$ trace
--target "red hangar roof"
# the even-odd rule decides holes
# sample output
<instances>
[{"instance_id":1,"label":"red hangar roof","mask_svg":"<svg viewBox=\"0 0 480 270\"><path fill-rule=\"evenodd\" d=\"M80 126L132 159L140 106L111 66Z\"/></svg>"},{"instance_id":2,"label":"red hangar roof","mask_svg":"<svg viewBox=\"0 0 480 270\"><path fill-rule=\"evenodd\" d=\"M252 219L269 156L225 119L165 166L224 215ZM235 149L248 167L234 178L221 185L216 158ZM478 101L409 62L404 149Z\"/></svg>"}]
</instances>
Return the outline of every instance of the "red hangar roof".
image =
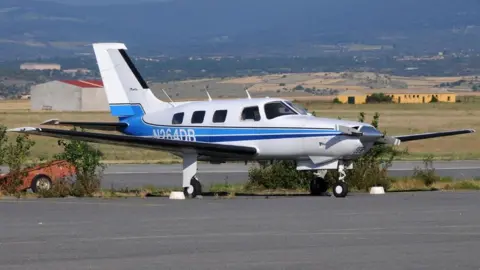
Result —
<instances>
[{"instance_id":1,"label":"red hangar roof","mask_svg":"<svg viewBox=\"0 0 480 270\"><path fill-rule=\"evenodd\" d=\"M102 88L103 86L103 82L100 80L60 80L60 82L61 82L79 87L84 88Z\"/></svg>"}]
</instances>

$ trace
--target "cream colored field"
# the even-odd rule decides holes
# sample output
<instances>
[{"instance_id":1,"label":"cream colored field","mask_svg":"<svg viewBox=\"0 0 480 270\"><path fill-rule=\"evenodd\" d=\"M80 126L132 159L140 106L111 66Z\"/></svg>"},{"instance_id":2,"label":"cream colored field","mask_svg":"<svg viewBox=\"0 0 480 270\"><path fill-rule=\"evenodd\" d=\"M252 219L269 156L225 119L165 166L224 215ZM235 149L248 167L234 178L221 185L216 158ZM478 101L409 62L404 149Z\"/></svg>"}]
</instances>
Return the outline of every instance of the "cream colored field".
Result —
<instances>
[{"instance_id":1,"label":"cream colored field","mask_svg":"<svg viewBox=\"0 0 480 270\"><path fill-rule=\"evenodd\" d=\"M1 101L0 102L0 110L1 112L8 111L28 111L30 108L30 101L28 100L3 100Z\"/></svg>"},{"instance_id":2,"label":"cream colored field","mask_svg":"<svg viewBox=\"0 0 480 270\"><path fill-rule=\"evenodd\" d=\"M460 80L471 80L475 76L469 76L463 77L459 76L451 77L411 77L391 76L383 74L377 74L370 72L357 73L353 72L339 73L319 72L317 73L292 73L261 76L255 76L229 79L220 81L218 83L242 84L251 86L250 91L274 91L278 90L285 91L284 88L290 90L298 85L302 85L305 88L327 89L346 90L353 90L361 92L406 91L402 88L398 88L398 83L407 83L409 91L427 91L429 92L441 90L435 86L442 83L453 82ZM370 83L374 88L370 89ZM378 78L378 83L375 83Z\"/></svg>"},{"instance_id":3,"label":"cream colored field","mask_svg":"<svg viewBox=\"0 0 480 270\"><path fill-rule=\"evenodd\" d=\"M344 119L357 120L359 112L365 112L369 122L376 111L380 113L380 128L393 135L470 128L477 129L480 125L480 103L426 104L398 104L364 105L330 104L332 97L314 96L316 97L291 97L287 98L304 105L311 111L315 111L317 117L340 117ZM403 144L402 147L407 147L412 155L407 159L416 158L421 158L430 152L438 158L457 159L475 159L480 158L480 133L433 139ZM53 112L31 112L25 111L29 102L9 102L3 101L0 110L0 123L10 128L24 126L36 126L47 119L58 118L64 120L89 121L117 121L107 112L103 113ZM146 162L157 161L166 162L179 161L179 159L167 153L156 151L106 145L98 145L105 154L104 160L115 160L119 162ZM57 139L36 136L32 136L36 143L32 153L35 158L48 157L62 150L57 144Z\"/></svg>"}]
</instances>

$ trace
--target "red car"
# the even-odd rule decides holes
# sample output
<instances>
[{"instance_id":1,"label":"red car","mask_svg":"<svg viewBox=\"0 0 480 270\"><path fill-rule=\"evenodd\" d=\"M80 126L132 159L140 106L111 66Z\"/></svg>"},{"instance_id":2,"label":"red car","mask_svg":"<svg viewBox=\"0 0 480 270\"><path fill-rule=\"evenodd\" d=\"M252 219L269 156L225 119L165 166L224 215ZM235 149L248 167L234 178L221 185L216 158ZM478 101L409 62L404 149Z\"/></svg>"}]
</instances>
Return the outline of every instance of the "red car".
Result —
<instances>
[{"instance_id":1,"label":"red car","mask_svg":"<svg viewBox=\"0 0 480 270\"><path fill-rule=\"evenodd\" d=\"M48 190L52 187L52 183L58 179L75 175L76 169L73 165L68 162L64 160L57 160L51 162L35 166L34 167L25 169L21 171L22 179L22 183L17 189L17 191L22 191L26 190L30 188L35 194L41 189ZM11 172L9 173L0 175L0 186L8 185L9 178L13 177ZM4 188L0 188L0 190Z\"/></svg>"}]
</instances>

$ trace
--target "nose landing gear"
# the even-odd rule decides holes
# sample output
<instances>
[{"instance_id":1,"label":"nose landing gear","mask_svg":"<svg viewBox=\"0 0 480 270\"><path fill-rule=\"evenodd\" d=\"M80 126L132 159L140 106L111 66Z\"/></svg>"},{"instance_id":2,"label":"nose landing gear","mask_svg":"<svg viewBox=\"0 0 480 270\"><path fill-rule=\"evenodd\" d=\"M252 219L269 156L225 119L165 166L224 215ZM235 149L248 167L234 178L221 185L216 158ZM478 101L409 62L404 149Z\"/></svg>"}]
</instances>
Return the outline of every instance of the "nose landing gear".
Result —
<instances>
[{"instance_id":1,"label":"nose landing gear","mask_svg":"<svg viewBox=\"0 0 480 270\"><path fill-rule=\"evenodd\" d=\"M310 183L310 194L314 196L319 196L324 195L331 196L327 191L329 187L328 181L325 178L327 170L319 170L315 173L313 178ZM345 182L346 174L345 170L348 168L344 164L339 162L338 169L339 176L337 180L332 187L333 195L338 198L343 198L347 196L348 192L348 184ZM353 164L347 164L349 170Z\"/></svg>"},{"instance_id":2,"label":"nose landing gear","mask_svg":"<svg viewBox=\"0 0 480 270\"><path fill-rule=\"evenodd\" d=\"M346 176L345 170L345 166L343 164L339 164L338 169L339 174L339 178L333 186L333 193L335 197L339 197L341 198L346 197L346 196L348 193L348 186L346 182L344 180Z\"/></svg>"}]
</instances>

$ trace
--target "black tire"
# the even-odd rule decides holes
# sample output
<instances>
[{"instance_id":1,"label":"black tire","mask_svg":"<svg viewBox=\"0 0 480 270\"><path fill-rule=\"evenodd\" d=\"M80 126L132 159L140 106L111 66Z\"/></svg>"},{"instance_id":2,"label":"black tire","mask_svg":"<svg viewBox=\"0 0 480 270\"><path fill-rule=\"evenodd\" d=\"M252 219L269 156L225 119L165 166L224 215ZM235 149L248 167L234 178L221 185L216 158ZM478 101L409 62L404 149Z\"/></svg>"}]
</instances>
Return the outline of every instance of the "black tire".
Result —
<instances>
[{"instance_id":1,"label":"black tire","mask_svg":"<svg viewBox=\"0 0 480 270\"><path fill-rule=\"evenodd\" d=\"M38 175L32 180L30 189L31 187L32 192L37 193L42 189L43 190L50 190L52 187L52 182L50 178L48 176L44 175Z\"/></svg>"},{"instance_id":2,"label":"black tire","mask_svg":"<svg viewBox=\"0 0 480 270\"><path fill-rule=\"evenodd\" d=\"M327 181L323 178L319 177L315 177L311 180L310 185L310 194L313 196L318 196L326 193L328 189L328 185Z\"/></svg>"},{"instance_id":3,"label":"black tire","mask_svg":"<svg viewBox=\"0 0 480 270\"><path fill-rule=\"evenodd\" d=\"M193 191L190 195L189 190L189 188L184 188L184 194L186 198L194 198L200 195L202 195L202 186L200 182L195 175L194 177L192 177L190 184L193 188Z\"/></svg>"},{"instance_id":4,"label":"black tire","mask_svg":"<svg viewBox=\"0 0 480 270\"><path fill-rule=\"evenodd\" d=\"M347 183L340 181L339 181L335 183L333 187L333 193L335 197L341 198L346 197L346 196L348 193L348 187Z\"/></svg>"}]
</instances>

